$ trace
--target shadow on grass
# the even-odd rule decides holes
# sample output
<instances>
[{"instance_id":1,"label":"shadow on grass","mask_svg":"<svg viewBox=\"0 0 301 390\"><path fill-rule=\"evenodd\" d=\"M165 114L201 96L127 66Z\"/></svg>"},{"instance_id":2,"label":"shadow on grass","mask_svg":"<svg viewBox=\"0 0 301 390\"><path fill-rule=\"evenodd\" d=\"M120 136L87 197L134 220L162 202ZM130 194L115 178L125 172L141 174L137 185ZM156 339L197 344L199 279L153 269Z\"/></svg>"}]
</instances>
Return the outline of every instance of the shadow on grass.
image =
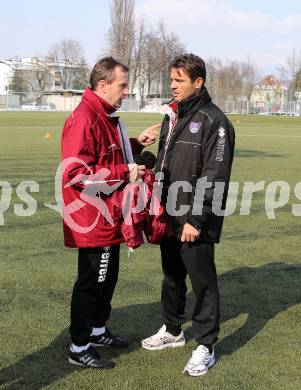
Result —
<instances>
[{"instance_id":1,"label":"shadow on grass","mask_svg":"<svg viewBox=\"0 0 301 390\"><path fill-rule=\"evenodd\" d=\"M222 323L234 318L241 314L247 313L248 317L244 325L233 333L227 336L217 344L216 349L219 357L231 354L245 345L276 315L301 302L300 284L301 266L278 263L272 263L256 268L245 267L229 271L219 276L219 284L221 295L221 301ZM61 379L73 372L76 368L68 363L67 358L69 343L68 329L66 329L46 347L25 357L14 364L0 371L0 384L6 389L24 389L37 390ZM101 350L104 355L110 358L115 358L121 354L134 351L140 348L140 340L156 331L161 324L160 311L160 301L148 304L137 304L115 309L112 314L111 321L113 325L112 330L117 330L119 325L120 333L129 340L131 346L127 351ZM188 294L187 307L189 315L192 311L193 299L192 294ZM187 333L188 339L192 337L190 328Z\"/></svg>"},{"instance_id":2,"label":"shadow on grass","mask_svg":"<svg viewBox=\"0 0 301 390\"><path fill-rule=\"evenodd\" d=\"M235 157L245 157L250 158L254 157L259 158L264 158L268 157L277 158L282 158L286 156L278 154L272 153L270 153L262 151L257 150L243 149L236 149L235 152Z\"/></svg>"},{"instance_id":3,"label":"shadow on grass","mask_svg":"<svg viewBox=\"0 0 301 390\"><path fill-rule=\"evenodd\" d=\"M252 268L246 267L230 271L220 276L219 282L221 297L221 322L223 323L242 314L247 314L247 319L243 326L231 334L222 339L216 346L216 350L219 357L231 354L246 344L275 316L293 306L301 303L301 293L300 289L301 271L301 266L297 264L291 265L281 262L275 262L256 268Z\"/></svg>"}]
</instances>

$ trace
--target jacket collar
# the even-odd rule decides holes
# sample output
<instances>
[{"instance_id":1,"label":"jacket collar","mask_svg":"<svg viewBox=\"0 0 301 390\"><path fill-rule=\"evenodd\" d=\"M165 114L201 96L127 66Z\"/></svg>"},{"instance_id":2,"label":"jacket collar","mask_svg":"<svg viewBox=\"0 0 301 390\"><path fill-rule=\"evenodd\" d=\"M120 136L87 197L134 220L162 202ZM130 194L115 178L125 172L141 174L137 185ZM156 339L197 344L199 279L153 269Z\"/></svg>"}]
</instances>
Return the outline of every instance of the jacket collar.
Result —
<instances>
[{"instance_id":1,"label":"jacket collar","mask_svg":"<svg viewBox=\"0 0 301 390\"><path fill-rule=\"evenodd\" d=\"M117 110L116 109L115 107L114 107L104 99L97 95L96 96L95 92L89 87L85 89L85 90L82 97L82 102L83 102L90 106L91 109L97 113L102 112L103 112L108 115L110 115Z\"/></svg>"},{"instance_id":2,"label":"jacket collar","mask_svg":"<svg viewBox=\"0 0 301 390\"><path fill-rule=\"evenodd\" d=\"M173 111L177 113L179 117L182 117L188 114L191 114L201 107L208 103L208 102L212 102L206 87L202 87L202 89L200 95L189 98L180 102L172 101L169 105L173 110Z\"/></svg>"}]
</instances>

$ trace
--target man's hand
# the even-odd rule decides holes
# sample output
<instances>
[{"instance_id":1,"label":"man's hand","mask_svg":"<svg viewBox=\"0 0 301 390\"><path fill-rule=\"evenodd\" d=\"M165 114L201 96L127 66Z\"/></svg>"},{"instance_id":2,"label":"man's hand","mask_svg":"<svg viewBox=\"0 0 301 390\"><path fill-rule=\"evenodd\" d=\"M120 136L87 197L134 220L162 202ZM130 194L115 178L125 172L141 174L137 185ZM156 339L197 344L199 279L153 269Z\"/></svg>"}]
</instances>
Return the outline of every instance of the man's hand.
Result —
<instances>
[{"instance_id":1,"label":"man's hand","mask_svg":"<svg viewBox=\"0 0 301 390\"><path fill-rule=\"evenodd\" d=\"M128 164L128 166L130 172L130 183L132 183L139 179L143 178L143 177L145 174L145 169L146 169L145 165L138 165L134 163Z\"/></svg>"},{"instance_id":2,"label":"man's hand","mask_svg":"<svg viewBox=\"0 0 301 390\"><path fill-rule=\"evenodd\" d=\"M161 124L157 124L148 128L139 135L138 140L143 146L149 146L155 143L156 141L156 137L161 126Z\"/></svg>"},{"instance_id":3,"label":"man's hand","mask_svg":"<svg viewBox=\"0 0 301 390\"><path fill-rule=\"evenodd\" d=\"M193 242L199 238L201 233L201 231L197 229L193 226L188 223L186 223L183 228L183 230L181 238L181 242Z\"/></svg>"}]
</instances>

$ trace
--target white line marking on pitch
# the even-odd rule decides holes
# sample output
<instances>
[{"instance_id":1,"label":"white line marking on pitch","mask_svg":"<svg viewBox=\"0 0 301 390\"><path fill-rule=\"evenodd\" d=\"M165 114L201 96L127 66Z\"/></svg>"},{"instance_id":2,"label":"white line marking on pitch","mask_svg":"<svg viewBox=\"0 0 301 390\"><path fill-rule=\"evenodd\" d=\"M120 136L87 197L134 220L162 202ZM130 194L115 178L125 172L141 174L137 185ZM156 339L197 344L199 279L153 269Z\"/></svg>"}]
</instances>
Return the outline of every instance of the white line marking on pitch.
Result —
<instances>
[{"instance_id":1,"label":"white line marking on pitch","mask_svg":"<svg viewBox=\"0 0 301 390\"><path fill-rule=\"evenodd\" d=\"M247 135L243 135L237 134L237 138L242 137L272 137L289 138L301 138L301 135L268 135L270 134L262 135L263 134L259 135L253 135L255 134L251 135L252 134Z\"/></svg>"},{"instance_id":2,"label":"white line marking on pitch","mask_svg":"<svg viewBox=\"0 0 301 390\"><path fill-rule=\"evenodd\" d=\"M14 129L25 128L34 129L38 128L37 129L47 128L48 129L55 129L64 127L62 126L0 126L0 128L9 129L13 128Z\"/></svg>"}]
</instances>

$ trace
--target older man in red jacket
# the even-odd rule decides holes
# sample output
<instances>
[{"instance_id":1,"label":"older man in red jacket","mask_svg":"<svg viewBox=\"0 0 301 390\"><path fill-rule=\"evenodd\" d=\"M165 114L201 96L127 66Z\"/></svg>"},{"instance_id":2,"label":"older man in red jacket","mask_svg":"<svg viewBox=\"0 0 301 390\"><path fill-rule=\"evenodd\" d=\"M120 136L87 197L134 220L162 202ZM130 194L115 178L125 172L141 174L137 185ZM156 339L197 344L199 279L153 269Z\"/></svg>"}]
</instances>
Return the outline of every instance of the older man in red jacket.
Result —
<instances>
[{"instance_id":1,"label":"older man in red jacket","mask_svg":"<svg viewBox=\"0 0 301 390\"><path fill-rule=\"evenodd\" d=\"M117 348L128 348L128 342L119 337L114 336L106 326L111 310L111 300L118 277L120 244L123 240L121 232L122 217L120 205L116 205L111 199L115 191L122 191L126 184L142 177L145 172L145 166L134 164L133 154L139 154L144 146L154 144L156 137L156 131L161 125L155 125L147 129L136 139L128 139L125 128L114 113L121 105L122 101L128 94L128 68L111 57L106 57L95 64L90 77L91 88L85 90L80 104L66 121L62 136L64 237L66 246L78 248L78 276L74 286L71 305L71 318L70 333L72 341L69 356L69 363L92 368L114 368L114 363L100 356L94 347L101 346Z\"/></svg>"}]
</instances>

